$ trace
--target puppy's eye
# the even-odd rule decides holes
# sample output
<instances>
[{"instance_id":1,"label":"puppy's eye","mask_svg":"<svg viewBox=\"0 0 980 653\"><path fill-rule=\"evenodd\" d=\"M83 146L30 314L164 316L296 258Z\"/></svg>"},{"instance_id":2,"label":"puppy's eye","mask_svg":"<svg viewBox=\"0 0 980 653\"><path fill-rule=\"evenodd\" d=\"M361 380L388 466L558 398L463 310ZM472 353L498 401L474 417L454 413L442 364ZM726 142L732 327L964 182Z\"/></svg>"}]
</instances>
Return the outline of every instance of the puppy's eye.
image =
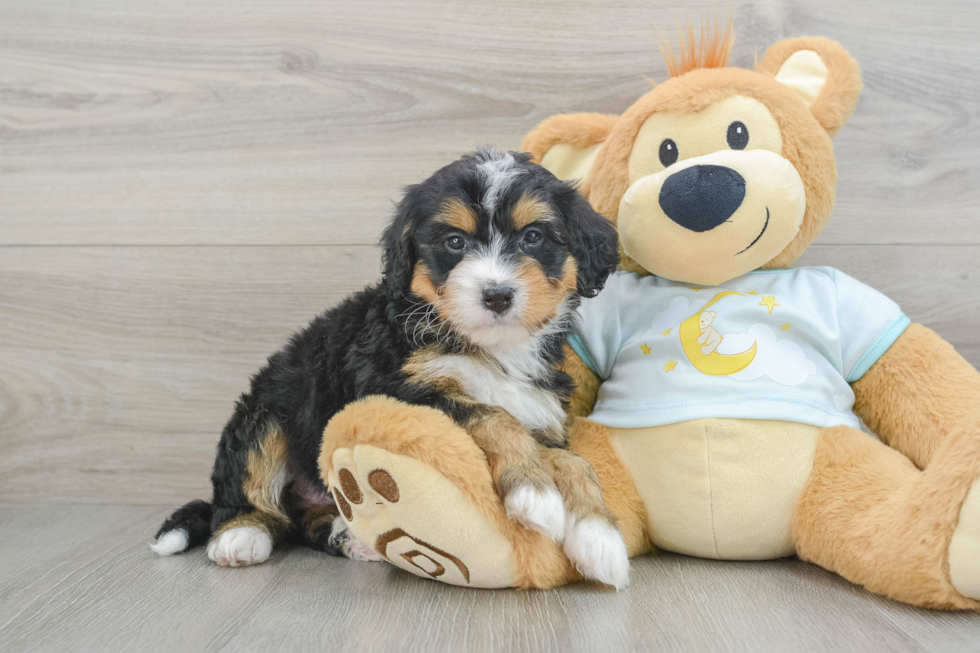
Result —
<instances>
[{"instance_id":1,"label":"puppy's eye","mask_svg":"<svg viewBox=\"0 0 980 653\"><path fill-rule=\"evenodd\" d=\"M742 150L747 146L749 139L749 133L746 126L741 121L735 121L729 125L727 132L727 141L730 147L735 150Z\"/></svg>"},{"instance_id":2,"label":"puppy's eye","mask_svg":"<svg viewBox=\"0 0 980 653\"><path fill-rule=\"evenodd\" d=\"M659 157L660 161L664 167L668 167L677 161L679 155L677 145L673 140L668 138L661 142L659 153Z\"/></svg>"},{"instance_id":3,"label":"puppy's eye","mask_svg":"<svg viewBox=\"0 0 980 653\"><path fill-rule=\"evenodd\" d=\"M544 238L543 233L538 228L529 228L523 233L522 242L524 246L532 247L540 245Z\"/></svg>"},{"instance_id":4,"label":"puppy's eye","mask_svg":"<svg viewBox=\"0 0 980 653\"><path fill-rule=\"evenodd\" d=\"M446 239L445 243L447 248L454 251L462 251L466 246L466 242L461 236L457 235L452 235Z\"/></svg>"}]
</instances>

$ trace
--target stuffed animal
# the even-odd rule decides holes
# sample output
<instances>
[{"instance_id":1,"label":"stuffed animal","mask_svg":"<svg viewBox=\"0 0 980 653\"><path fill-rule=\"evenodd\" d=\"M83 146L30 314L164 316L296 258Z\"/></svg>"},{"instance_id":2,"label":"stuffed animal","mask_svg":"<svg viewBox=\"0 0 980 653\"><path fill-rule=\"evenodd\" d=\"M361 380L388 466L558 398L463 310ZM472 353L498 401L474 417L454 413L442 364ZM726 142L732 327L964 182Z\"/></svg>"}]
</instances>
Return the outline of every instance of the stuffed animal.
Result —
<instances>
[{"instance_id":1,"label":"stuffed animal","mask_svg":"<svg viewBox=\"0 0 980 653\"><path fill-rule=\"evenodd\" d=\"M572 402L571 448L593 465L632 556L660 548L715 559L754 560L797 555L878 593L916 605L947 609L980 608L980 374L932 330L910 322L893 301L836 269L790 267L825 226L834 202L837 169L831 140L856 108L861 85L858 65L838 43L822 38L793 38L774 44L752 70L725 67L731 47L731 31L688 43L679 59L665 52L672 77L645 94L621 115L574 114L550 117L527 136L523 147L560 179L581 179L580 190L619 231L622 266L597 297L583 302L580 326L567 351L565 369L578 383ZM477 587L550 587L580 578L553 541L508 520L492 485L483 454L443 413L371 397L346 408L326 428L320 463L354 534L400 568L449 583ZM338 472L346 468L357 481L356 503L338 492ZM860 418L881 440L859 431Z\"/></svg>"}]
</instances>

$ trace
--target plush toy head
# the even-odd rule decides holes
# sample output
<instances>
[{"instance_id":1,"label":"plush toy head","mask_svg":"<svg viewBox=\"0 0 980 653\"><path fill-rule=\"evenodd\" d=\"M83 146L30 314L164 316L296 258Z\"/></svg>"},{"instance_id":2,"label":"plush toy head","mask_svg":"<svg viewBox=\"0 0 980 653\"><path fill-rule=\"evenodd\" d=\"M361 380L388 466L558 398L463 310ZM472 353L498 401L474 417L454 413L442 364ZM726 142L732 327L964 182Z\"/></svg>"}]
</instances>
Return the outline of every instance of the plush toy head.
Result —
<instances>
[{"instance_id":1,"label":"plush toy head","mask_svg":"<svg viewBox=\"0 0 980 653\"><path fill-rule=\"evenodd\" d=\"M526 137L523 148L561 179L582 179L581 189L596 209L618 226L623 268L642 274L650 273L676 281L715 286L757 268L789 267L824 228L834 202L836 169L831 137L843 126L856 106L861 86L859 66L837 43L823 38L798 38L781 41L770 48L754 71L725 67L732 42L730 25L723 35L695 47L692 34L680 62L667 54L672 77L643 96L620 116L581 114L556 116L545 121Z\"/></svg>"}]
</instances>

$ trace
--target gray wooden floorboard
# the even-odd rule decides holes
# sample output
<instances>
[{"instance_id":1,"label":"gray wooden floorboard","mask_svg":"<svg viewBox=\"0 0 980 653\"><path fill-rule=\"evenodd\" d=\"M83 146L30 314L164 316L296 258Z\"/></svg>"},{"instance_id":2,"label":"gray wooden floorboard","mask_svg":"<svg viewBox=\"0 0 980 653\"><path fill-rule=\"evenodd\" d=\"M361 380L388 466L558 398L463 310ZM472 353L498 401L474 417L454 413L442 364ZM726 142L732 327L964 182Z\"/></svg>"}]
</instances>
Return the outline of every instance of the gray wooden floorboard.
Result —
<instances>
[{"instance_id":1,"label":"gray wooden floorboard","mask_svg":"<svg viewBox=\"0 0 980 653\"><path fill-rule=\"evenodd\" d=\"M794 559L756 563L715 562L673 555L647 556L633 560L632 586L618 593L583 583L551 591L491 591L456 588L417 578L384 563L356 563L300 548L279 549L268 563L252 568L219 568L208 561L200 548L166 559L151 554L146 545L166 511L152 507L0 505L0 650L6 651L506 651L912 651L975 651L980 637L980 614L921 611L868 593L827 572Z\"/></svg>"}]
</instances>

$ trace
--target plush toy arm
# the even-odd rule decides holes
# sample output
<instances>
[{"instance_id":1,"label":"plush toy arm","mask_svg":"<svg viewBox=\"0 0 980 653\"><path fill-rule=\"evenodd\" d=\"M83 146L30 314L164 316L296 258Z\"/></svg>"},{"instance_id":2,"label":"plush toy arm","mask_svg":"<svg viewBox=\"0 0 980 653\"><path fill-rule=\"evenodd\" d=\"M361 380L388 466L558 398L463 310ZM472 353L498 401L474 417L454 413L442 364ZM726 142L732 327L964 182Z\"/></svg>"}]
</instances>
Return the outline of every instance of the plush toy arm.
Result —
<instances>
[{"instance_id":1,"label":"plush toy arm","mask_svg":"<svg viewBox=\"0 0 980 653\"><path fill-rule=\"evenodd\" d=\"M918 324L912 324L879 360L852 386L856 396L855 411L885 443L904 454L921 469L927 465L936 449L950 431L970 412L980 406L980 373L932 330Z\"/></svg>"},{"instance_id":2,"label":"plush toy arm","mask_svg":"<svg viewBox=\"0 0 980 653\"><path fill-rule=\"evenodd\" d=\"M565 356L562 370L571 376L574 382L575 386L570 402L569 413L574 417L587 417L592 411L596 402L598 391L602 381L595 373L594 374L567 343L564 347Z\"/></svg>"}]
</instances>

